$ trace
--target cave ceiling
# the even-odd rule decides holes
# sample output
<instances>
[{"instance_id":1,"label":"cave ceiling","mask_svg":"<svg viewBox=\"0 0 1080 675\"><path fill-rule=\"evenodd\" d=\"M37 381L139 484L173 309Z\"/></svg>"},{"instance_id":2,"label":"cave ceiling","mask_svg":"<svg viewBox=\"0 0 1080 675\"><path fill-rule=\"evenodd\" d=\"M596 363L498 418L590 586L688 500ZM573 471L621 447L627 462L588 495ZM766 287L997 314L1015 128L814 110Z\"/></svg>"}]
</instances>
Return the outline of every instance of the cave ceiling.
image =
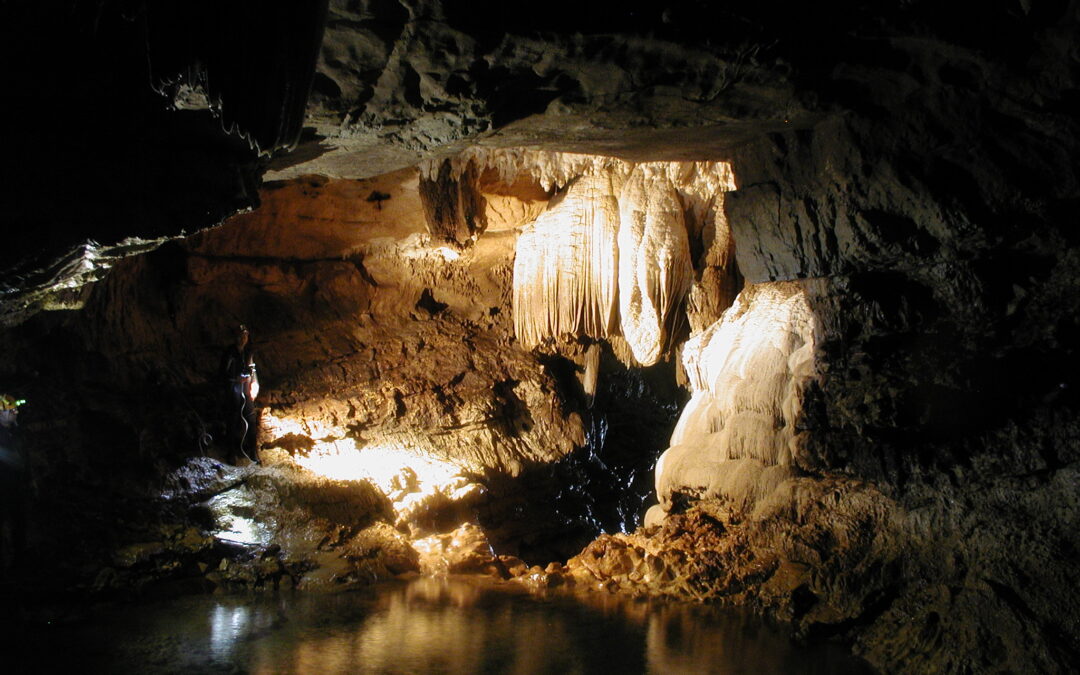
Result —
<instances>
[{"instance_id":1,"label":"cave ceiling","mask_svg":"<svg viewBox=\"0 0 1080 675\"><path fill-rule=\"evenodd\" d=\"M873 126L900 108L930 120L894 143L947 141L950 129L921 140L935 121L990 102L1008 120L988 119L983 127L1031 124L1052 138L1076 104L1068 87L1076 68L1075 3L1049 2L977 4L836 2L825 6L778 3L552 3L536 6L420 0L408 2L326 0L267 9L261 3L70 1L4 3L4 56L10 67L9 91L18 92L8 135L6 245L0 255L6 323L16 322L42 305L64 306L55 290L71 295L122 256L151 248L169 237L190 234L257 205L260 182L312 174L355 179L379 175L476 146L538 148L609 155L634 161L724 159L751 142L813 128L828 119L849 118ZM805 276L815 269L783 270Z\"/></svg>"}]
</instances>

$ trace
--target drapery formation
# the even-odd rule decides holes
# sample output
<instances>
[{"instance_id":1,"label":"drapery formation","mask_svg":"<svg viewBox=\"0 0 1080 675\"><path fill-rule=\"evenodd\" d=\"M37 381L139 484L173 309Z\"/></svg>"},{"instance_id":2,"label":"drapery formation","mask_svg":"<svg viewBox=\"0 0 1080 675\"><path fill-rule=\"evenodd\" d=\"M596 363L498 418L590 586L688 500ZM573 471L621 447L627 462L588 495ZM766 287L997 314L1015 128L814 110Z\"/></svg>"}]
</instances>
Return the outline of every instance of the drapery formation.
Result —
<instances>
[{"instance_id":1,"label":"drapery formation","mask_svg":"<svg viewBox=\"0 0 1080 675\"><path fill-rule=\"evenodd\" d=\"M610 340L620 356L641 365L654 365L665 355L682 318L684 301L694 282L694 266L691 251L691 229L704 219L697 211L715 210L719 194L733 186L728 166L720 163L652 163L635 165L614 159L524 151L470 155L468 161L496 169L506 182L522 171L532 171L546 188L568 183L564 193L552 201L547 210L522 232L517 243L514 273L513 302L516 336L527 349L551 339L570 337Z\"/></svg>"},{"instance_id":2,"label":"drapery formation","mask_svg":"<svg viewBox=\"0 0 1080 675\"><path fill-rule=\"evenodd\" d=\"M693 270L683 209L674 186L660 170L652 167L638 167L627 181L620 196L619 259L619 307L622 332L637 362L647 366L656 363L665 351L679 316L678 311L693 280Z\"/></svg>"},{"instance_id":3,"label":"drapery formation","mask_svg":"<svg viewBox=\"0 0 1080 675\"><path fill-rule=\"evenodd\" d=\"M518 338L525 347L537 346L544 338L566 334L605 338L617 332L618 247L619 210L610 174L582 176L573 184L559 203L543 213L520 236L517 243L514 269L513 306L515 329Z\"/></svg>"}]
</instances>

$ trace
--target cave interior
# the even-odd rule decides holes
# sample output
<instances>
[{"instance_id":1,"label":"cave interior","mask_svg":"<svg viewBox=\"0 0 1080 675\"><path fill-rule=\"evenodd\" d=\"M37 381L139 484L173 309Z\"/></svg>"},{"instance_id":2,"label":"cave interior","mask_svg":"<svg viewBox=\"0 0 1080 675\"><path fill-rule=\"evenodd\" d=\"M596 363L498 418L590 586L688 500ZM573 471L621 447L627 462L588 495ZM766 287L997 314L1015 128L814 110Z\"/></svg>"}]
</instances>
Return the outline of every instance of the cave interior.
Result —
<instances>
[{"instance_id":1,"label":"cave interior","mask_svg":"<svg viewBox=\"0 0 1080 675\"><path fill-rule=\"evenodd\" d=\"M54 596L128 598L149 593L349 589L405 574L481 573L538 587L571 586L748 607L780 620L804 640L838 640L884 672L1068 672L1080 657L1080 434L1077 345L1080 340L1080 175L1080 4L1074 0L868 3L555 2L535 7L443 0L325 0L307 3L52 0L0 6L10 94L0 292L0 392L25 400L4 447L3 599ZM254 412L239 434L220 363L239 323L248 328L259 380Z\"/></svg>"}]
</instances>

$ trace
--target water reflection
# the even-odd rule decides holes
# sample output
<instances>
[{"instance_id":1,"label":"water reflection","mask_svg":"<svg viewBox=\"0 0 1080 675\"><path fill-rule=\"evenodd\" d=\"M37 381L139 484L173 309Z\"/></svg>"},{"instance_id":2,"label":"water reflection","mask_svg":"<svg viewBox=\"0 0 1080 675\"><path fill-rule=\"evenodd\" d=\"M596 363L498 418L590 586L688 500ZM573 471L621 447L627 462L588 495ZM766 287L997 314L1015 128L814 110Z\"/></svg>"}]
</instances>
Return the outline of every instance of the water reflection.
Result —
<instances>
[{"instance_id":1,"label":"water reflection","mask_svg":"<svg viewBox=\"0 0 1080 675\"><path fill-rule=\"evenodd\" d=\"M324 594L284 594L272 597L189 597L166 603L120 609L95 618L93 624L72 629L66 640L87 652L78 661L92 671L119 673L223 672L272 673L489 673L531 674L642 673L672 674L723 673L854 673L871 672L836 648L801 648L753 617L695 606L629 599L601 594L532 596L517 587L476 580L422 580L380 588L370 593Z\"/></svg>"}]
</instances>

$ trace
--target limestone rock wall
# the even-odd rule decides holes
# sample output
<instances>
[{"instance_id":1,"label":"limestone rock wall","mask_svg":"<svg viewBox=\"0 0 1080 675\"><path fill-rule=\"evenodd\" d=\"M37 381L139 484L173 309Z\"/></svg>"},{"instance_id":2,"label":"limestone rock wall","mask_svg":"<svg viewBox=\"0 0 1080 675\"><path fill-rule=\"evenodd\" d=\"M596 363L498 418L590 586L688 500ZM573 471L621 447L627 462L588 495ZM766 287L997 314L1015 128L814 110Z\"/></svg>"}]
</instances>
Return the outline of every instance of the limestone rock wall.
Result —
<instances>
[{"instance_id":1,"label":"limestone rock wall","mask_svg":"<svg viewBox=\"0 0 1080 675\"><path fill-rule=\"evenodd\" d=\"M389 498L394 510L393 525L415 536L442 532L464 521L483 523L496 546L534 561L569 556L603 527L625 528L637 522L648 481L646 472L674 417L671 377L639 377L607 356L595 359L588 402L569 359L521 349L513 337L511 300L515 246L521 228L543 210L551 194L530 171L504 179L485 168L466 177L467 189L482 197L488 228L462 243L433 234L418 171L409 169L362 182L311 177L267 185L260 208L214 229L119 263L112 274L89 291L79 311L41 315L5 336L5 348L17 355L8 372L21 373L33 405L23 421L33 465L38 539L51 546L63 540L52 519L78 525L61 496L80 484L107 501L112 490L145 492L188 457L242 458L225 431L219 361L237 323L251 329L261 387L257 456L264 464L306 469L331 480L368 482ZM49 389L59 376L69 383L58 392ZM637 429L656 419L661 432ZM650 412L630 415L629 407L642 405ZM101 482L111 471L114 481L107 491ZM585 479L595 486L589 494L579 488Z\"/></svg>"},{"instance_id":2,"label":"limestone rock wall","mask_svg":"<svg viewBox=\"0 0 1080 675\"><path fill-rule=\"evenodd\" d=\"M517 423L488 444L468 435L489 428L450 429L477 453L447 446L444 458L472 462L507 441L506 461L561 454L524 431L522 409L537 410L564 445L578 427L547 395L561 366L572 383L575 369L552 357L540 379L528 354L483 367L506 384L493 396L471 360L509 334L509 290L485 309L468 302L480 286L510 289L509 234L479 238L470 252L433 245L422 222L362 245L349 237L311 258L281 254L310 247L296 239L253 257L258 242L237 239L227 257L175 243L126 266L91 293L79 289L108 265L159 240L216 223L232 212L276 200L257 183L312 174L357 179L383 175L480 144L481 153L528 144L495 163L475 162L480 182L539 149L615 156L604 163L723 160L731 165L736 187L684 212L695 275L688 318L693 331L707 331L742 285L730 255L749 283L802 282L819 327L813 378L803 394L797 474L751 506L712 498L674 509L650 537L695 579L690 595L765 605L788 614L802 631L855 641L881 667L894 671L1067 670L1077 661L1076 520L1078 288L1080 267L1074 223L1078 194L1077 42L1080 12L1076 1L1009 3L653 3L627 13L624 3L330 2L304 131L297 150L260 164L242 134L298 131L296 106L254 105L251 126L230 137L194 90L153 93L147 54L190 56L187 27L203 25L190 14L151 42L133 3L7 3L0 11L18 118L6 152L13 171L4 212L3 318L15 323L40 306L86 309L82 319L59 313L3 333L6 381L26 392L25 433L54 439L34 459L40 469L127 487L136 467L199 451L200 408L214 397L187 389L215 359L227 325L253 316L274 407L297 411L327 391L301 374L309 368L360 406L313 405L342 440L377 429L388 437L413 424L432 433L453 417L471 422L499 409ZM278 51L238 86L241 108L275 92L296 92L299 59ZM547 199L507 201L489 184L484 214L527 223ZM379 184L358 192L363 214L406 203L395 186ZM372 345L406 373L373 393ZM565 187L578 163L547 160L540 193ZM428 344L462 344L429 373L414 365ZM474 230L456 210L440 233L463 243ZM65 69L34 62L44 36ZM63 255L94 237L106 255ZM221 300L195 308L185 300L204 291ZM471 263L491 274L438 272ZM294 28L286 25L267 29L267 44ZM272 242L275 236L253 217L247 225ZM503 483L502 497L529 502ZM775 456L774 435L758 455ZM249 54L225 51L226 62Z\"/></svg>"},{"instance_id":3,"label":"limestone rock wall","mask_svg":"<svg viewBox=\"0 0 1080 675\"><path fill-rule=\"evenodd\" d=\"M1076 148L1075 126L1045 78L1064 76L1060 24L1023 48L1024 58L990 58L975 45L953 48L895 37L873 43L889 52L889 62L835 70L849 113L822 120L813 130L770 133L731 154L738 187L724 198L739 269L753 288L794 282L806 289L805 306L817 325L811 362L814 374L801 394L791 472L782 482L753 481L769 495L725 492L741 475L733 469L720 481L706 459L727 447L718 441L694 453L699 470L679 482L708 499L689 500L650 531L658 551L687 535L684 573L702 586L686 595L732 594L731 601L759 603L787 613L807 635L844 635L885 671L924 672L1008 669L1064 672L1077 652L1075 570L1064 554L1078 545L1072 523L1080 514L1068 488L1076 474L1075 320L1078 271L1074 237L1062 214L1077 193L1076 169L1064 161L1063 148ZM774 435L765 432L749 451L772 457ZM741 383L733 381L724 390L737 397ZM1061 19L1075 26L1075 6ZM681 426L697 417L693 403Z\"/></svg>"}]
</instances>

